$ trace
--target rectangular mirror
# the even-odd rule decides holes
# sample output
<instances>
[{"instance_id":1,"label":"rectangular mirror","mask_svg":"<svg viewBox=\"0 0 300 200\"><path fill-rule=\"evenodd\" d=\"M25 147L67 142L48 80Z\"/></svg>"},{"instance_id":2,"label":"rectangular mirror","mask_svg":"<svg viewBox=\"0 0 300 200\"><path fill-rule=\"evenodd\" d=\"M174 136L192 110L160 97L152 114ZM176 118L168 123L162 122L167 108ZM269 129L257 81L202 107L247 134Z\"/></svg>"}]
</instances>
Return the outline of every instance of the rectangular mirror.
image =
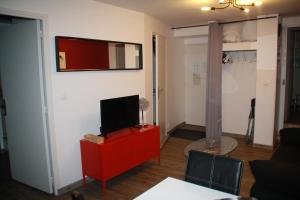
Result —
<instances>
[{"instance_id":1,"label":"rectangular mirror","mask_svg":"<svg viewBox=\"0 0 300 200\"><path fill-rule=\"evenodd\" d=\"M74 71L87 71L110 70L135 70L142 69L142 44L100 40L78 38L61 36L55 36L56 50L56 57L57 71L61 72Z\"/></svg>"}]
</instances>

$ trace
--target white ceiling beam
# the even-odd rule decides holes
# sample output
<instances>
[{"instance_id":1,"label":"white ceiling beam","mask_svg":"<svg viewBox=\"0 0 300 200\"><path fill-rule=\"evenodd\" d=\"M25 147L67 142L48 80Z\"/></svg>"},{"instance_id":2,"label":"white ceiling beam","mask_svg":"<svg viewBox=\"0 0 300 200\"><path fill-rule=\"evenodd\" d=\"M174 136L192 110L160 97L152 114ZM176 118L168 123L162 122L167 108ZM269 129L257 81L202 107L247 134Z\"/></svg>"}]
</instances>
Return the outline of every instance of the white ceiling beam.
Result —
<instances>
[{"instance_id":1,"label":"white ceiling beam","mask_svg":"<svg viewBox=\"0 0 300 200\"><path fill-rule=\"evenodd\" d=\"M174 32L174 36L177 37L183 37L200 36L208 36L208 26L201 26L199 27L193 27L189 28L175 29Z\"/></svg>"},{"instance_id":2,"label":"white ceiling beam","mask_svg":"<svg viewBox=\"0 0 300 200\"><path fill-rule=\"evenodd\" d=\"M205 37L189 38L184 39L184 43L185 45L194 44L207 44L208 42L208 38L206 35Z\"/></svg>"}]
</instances>

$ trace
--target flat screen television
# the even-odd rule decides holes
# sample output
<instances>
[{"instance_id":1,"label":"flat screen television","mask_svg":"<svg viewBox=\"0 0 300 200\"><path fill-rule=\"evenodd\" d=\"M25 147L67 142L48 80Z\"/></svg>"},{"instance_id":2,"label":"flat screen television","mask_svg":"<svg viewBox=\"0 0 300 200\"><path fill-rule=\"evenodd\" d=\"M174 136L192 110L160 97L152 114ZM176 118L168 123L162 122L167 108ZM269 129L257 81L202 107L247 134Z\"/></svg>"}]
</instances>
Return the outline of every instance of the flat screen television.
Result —
<instances>
[{"instance_id":1,"label":"flat screen television","mask_svg":"<svg viewBox=\"0 0 300 200\"><path fill-rule=\"evenodd\" d=\"M100 130L102 135L106 137L110 133L117 130L124 128L132 127L138 125L139 123L139 95L131 95L133 96L128 96L110 99L101 100L100 103L101 122L101 126Z\"/></svg>"}]
</instances>

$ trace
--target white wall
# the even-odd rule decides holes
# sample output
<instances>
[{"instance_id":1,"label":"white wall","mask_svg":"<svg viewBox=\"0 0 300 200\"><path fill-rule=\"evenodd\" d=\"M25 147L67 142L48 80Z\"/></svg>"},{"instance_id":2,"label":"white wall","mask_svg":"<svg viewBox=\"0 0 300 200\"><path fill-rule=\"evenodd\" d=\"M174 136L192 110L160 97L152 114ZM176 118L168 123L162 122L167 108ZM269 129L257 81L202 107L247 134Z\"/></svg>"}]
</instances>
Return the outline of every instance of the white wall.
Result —
<instances>
[{"instance_id":1,"label":"white wall","mask_svg":"<svg viewBox=\"0 0 300 200\"><path fill-rule=\"evenodd\" d=\"M231 76L231 80L239 81L240 86L244 85L245 87L235 94L228 95L224 94L224 87L223 90L223 94L225 102L223 100L223 131L232 133L245 134L246 125L250 108L250 99L255 96L256 98L256 109L255 132L254 143L266 145L272 145L273 141L274 120L275 112L276 77L277 48L278 18L274 18L270 19L264 19L244 25L239 31L241 31L240 40L244 41L247 40L254 40L257 36L257 68L255 74L252 67L250 71L253 75L252 79L246 80L248 79L241 80L239 75L232 71L230 75L225 70L223 78L225 79ZM190 35L186 31L179 30L173 34L184 38ZM245 97L241 104L237 104L237 101L230 99L235 96L240 99ZM195 38L189 38L189 43L196 40ZM190 33L194 37L195 35L195 29ZM246 71L242 72L242 76L246 77ZM237 106L239 109L244 108L242 111L237 110ZM202 29L201 36L205 35ZM249 91L246 96L243 92ZM197 109L198 103L193 109ZM233 101L235 105L229 103ZM256 34L252 32L256 30ZM238 68L233 67L232 70ZM255 78L256 78L256 82L254 83ZM249 84L250 88L247 88ZM225 114L231 112L231 114ZM224 85L229 81L223 80L227 82ZM234 115L235 121L233 118Z\"/></svg>"},{"instance_id":2,"label":"white wall","mask_svg":"<svg viewBox=\"0 0 300 200\"><path fill-rule=\"evenodd\" d=\"M271 19L257 20L257 47L258 45L257 54L257 70L256 93L256 107L254 139L254 143L259 144L268 145L273 146L273 134L274 128L275 110L276 88L277 60L277 45L278 35L277 37L278 29L278 18L269 18Z\"/></svg>"},{"instance_id":3,"label":"white wall","mask_svg":"<svg viewBox=\"0 0 300 200\"><path fill-rule=\"evenodd\" d=\"M184 52L184 43L183 39L171 37L166 40L167 48L167 103L167 130L169 131L177 125L185 121L185 75Z\"/></svg>"},{"instance_id":4,"label":"white wall","mask_svg":"<svg viewBox=\"0 0 300 200\"><path fill-rule=\"evenodd\" d=\"M150 103L150 107L146 113L146 119L147 123L153 123L153 87L152 81L153 77L152 73L153 73L152 51L153 47L152 46L152 38L153 34L157 34L163 36L167 39L170 35L170 29L167 25L152 17L148 15L144 15L144 25L145 23L144 32L144 47L143 51L144 51L145 74L148 74L145 78L146 83L145 88L145 92L146 90L145 96ZM168 62L168 56L166 59L166 65ZM168 46L167 48L166 46L166 52L167 50Z\"/></svg>"},{"instance_id":5,"label":"white wall","mask_svg":"<svg viewBox=\"0 0 300 200\"><path fill-rule=\"evenodd\" d=\"M185 111L186 123L189 124L196 125L205 126L206 98L206 90L207 56L207 44L199 44L186 44L185 47L184 57L185 61L185 91L186 89L185 96Z\"/></svg>"},{"instance_id":6,"label":"white wall","mask_svg":"<svg viewBox=\"0 0 300 200\"><path fill-rule=\"evenodd\" d=\"M248 117L250 110L250 102L251 98L255 97L256 67L256 52L246 51L243 52L231 52L230 54L233 58L234 62L231 64L227 64L223 65L222 78L222 128L223 132L246 135ZM207 39L204 27L200 27L199 30L179 29L173 34L180 37L187 36L184 38L185 44L185 52L186 82L186 107L185 111L186 115L186 123L203 126L205 126L206 98L206 79L207 45ZM251 41L256 40L257 34L256 21L250 21L248 22L228 24L224 25L223 30L224 38L237 42L242 41ZM195 68L198 68L200 78L196 81L194 75ZM199 34L201 37L195 37L195 34Z\"/></svg>"},{"instance_id":7,"label":"white wall","mask_svg":"<svg viewBox=\"0 0 300 200\"><path fill-rule=\"evenodd\" d=\"M200 27L183 28L179 29L175 29L173 32L174 36L177 37L195 37L204 36L208 36L208 26L198 26Z\"/></svg>"},{"instance_id":8,"label":"white wall","mask_svg":"<svg viewBox=\"0 0 300 200\"><path fill-rule=\"evenodd\" d=\"M247 130L249 112L250 112L250 100L255 97L256 83L256 51L239 51L237 52L227 52L233 60L233 63L223 64L222 69L222 128L223 132L245 135ZM196 125L205 126L206 106L206 80L207 44L189 44L185 46L185 58L186 76L185 74L186 82L186 105L185 109L186 117L186 123ZM196 76L195 78L194 72L196 72Z\"/></svg>"},{"instance_id":9,"label":"white wall","mask_svg":"<svg viewBox=\"0 0 300 200\"><path fill-rule=\"evenodd\" d=\"M222 69L222 128L223 132L230 133L245 135L247 130L249 113L250 113L251 103L251 99L255 98L256 92L256 51L238 51L236 52L226 52L229 54L233 61L232 63L223 64Z\"/></svg>"},{"instance_id":10,"label":"white wall","mask_svg":"<svg viewBox=\"0 0 300 200\"><path fill-rule=\"evenodd\" d=\"M242 22L227 24L223 25L223 42L228 42L255 41L257 40L257 21L245 21L247 22Z\"/></svg>"},{"instance_id":11,"label":"white wall","mask_svg":"<svg viewBox=\"0 0 300 200\"><path fill-rule=\"evenodd\" d=\"M157 34L166 37L166 90L167 94L166 99L166 126L167 132L185 120L184 105L185 100L184 97L184 80L182 77L182 73L184 73L183 54L183 40L172 37L172 32L168 26L160 21L146 14L144 17L145 30L144 43L144 55L145 71L146 75L145 79L146 83L145 88L146 93L145 94L146 98L150 101L150 107L147 113L146 120L149 124L153 122L153 98L152 100L153 92L153 81L152 83L153 75L152 46L152 35Z\"/></svg>"},{"instance_id":12,"label":"white wall","mask_svg":"<svg viewBox=\"0 0 300 200\"><path fill-rule=\"evenodd\" d=\"M278 128L279 130L283 128L284 126L284 117L285 97L285 90L286 85L282 83L286 81L286 69L287 49L287 29L291 27L300 27L300 16L296 16L298 17L287 17L282 19L281 28L282 28L281 37L281 59L280 57L281 63L281 76L280 101L280 106L278 124Z\"/></svg>"},{"instance_id":13,"label":"white wall","mask_svg":"<svg viewBox=\"0 0 300 200\"><path fill-rule=\"evenodd\" d=\"M87 133L95 133L99 132L100 121L99 104L99 99L135 94L139 94L145 96L146 81L145 74L151 66L149 60L149 52L144 53L144 70L130 71L114 71L80 72L60 73L56 72L54 36L61 35L77 37L140 43L144 44L144 51L150 47L146 43L145 36L146 28L149 22L145 20L145 15L141 13L104 4L90 0L48 0L43 1L35 0L13 0L1 2L1 8L39 14L46 16L47 20L48 34L50 38L50 45L51 50L50 59L50 65L45 65L51 68L46 76L52 80L52 84L47 86L47 92L51 99L53 110L53 130L50 137L54 139L52 145L53 157L56 171L55 182L57 188L61 188L82 178L79 141ZM151 24L152 28L156 28L157 24ZM162 24L158 29L164 28Z\"/></svg>"}]
</instances>

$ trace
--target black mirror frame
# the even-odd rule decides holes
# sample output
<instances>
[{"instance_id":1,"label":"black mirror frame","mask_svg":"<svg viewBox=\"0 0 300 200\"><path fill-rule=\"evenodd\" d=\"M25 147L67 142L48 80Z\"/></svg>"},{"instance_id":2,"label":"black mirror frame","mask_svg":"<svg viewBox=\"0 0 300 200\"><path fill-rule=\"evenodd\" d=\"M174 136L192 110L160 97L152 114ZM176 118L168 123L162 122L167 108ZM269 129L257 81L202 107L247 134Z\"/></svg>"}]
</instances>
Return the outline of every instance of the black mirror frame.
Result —
<instances>
[{"instance_id":1,"label":"black mirror frame","mask_svg":"<svg viewBox=\"0 0 300 200\"><path fill-rule=\"evenodd\" d=\"M65 36L55 36L55 50L56 62L56 66L57 72L67 72L86 71L111 71L130 70L142 70L143 68L143 48L141 43L124 42L118 41L101 40L95 39L82 38ZM77 40L77 39L93 41L98 41L114 43L131 44L140 46L139 47L139 51L141 56L139 56L139 67L137 68L117 69L74 69L62 70L60 67L59 56L59 52L58 45L59 39L73 39Z\"/></svg>"}]
</instances>

